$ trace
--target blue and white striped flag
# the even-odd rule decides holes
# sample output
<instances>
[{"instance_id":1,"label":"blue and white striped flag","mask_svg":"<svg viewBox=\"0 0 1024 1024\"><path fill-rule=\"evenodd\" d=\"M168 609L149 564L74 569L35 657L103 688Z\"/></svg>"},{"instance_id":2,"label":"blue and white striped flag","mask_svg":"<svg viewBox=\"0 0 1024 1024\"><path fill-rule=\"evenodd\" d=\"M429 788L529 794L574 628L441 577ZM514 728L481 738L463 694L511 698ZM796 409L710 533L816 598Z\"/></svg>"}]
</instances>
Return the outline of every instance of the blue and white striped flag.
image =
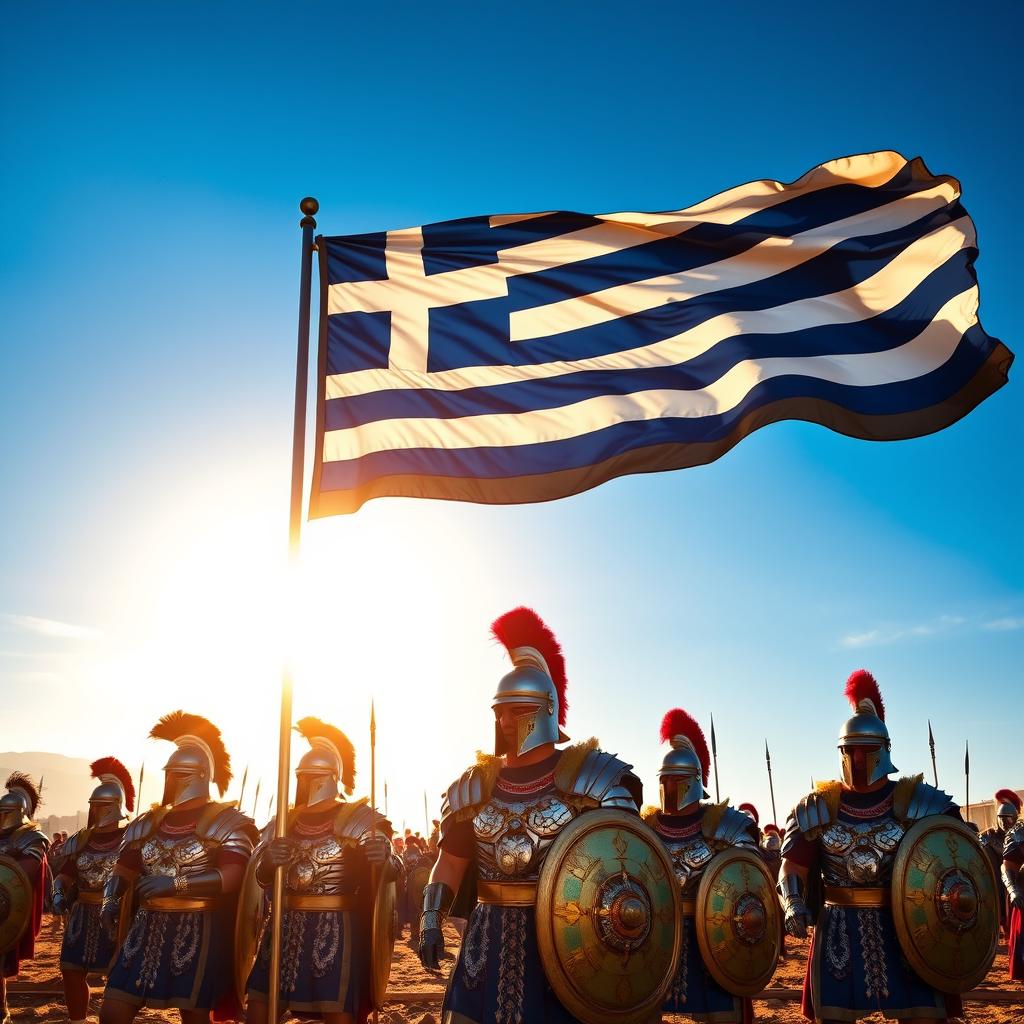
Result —
<instances>
[{"instance_id":1,"label":"blue and white striped flag","mask_svg":"<svg viewBox=\"0 0 1024 1024\"><path fill-rule=\"evenodd\" d=\"M784 419L809 420L853 436L881 441L923 435L955 422L1004 383L1013 355L978 324L974 226L960 203L959 184L891 151L826 162L792 184L754 181L679 212L594 215L566 212L469 218L408 229L319 239L322 302L317 438L310 516L352 512L373 496L398 495L499 503L535 502L571 495L623 474L683 468L712 461L760 426Z\"/></svg>"}]
</instances>

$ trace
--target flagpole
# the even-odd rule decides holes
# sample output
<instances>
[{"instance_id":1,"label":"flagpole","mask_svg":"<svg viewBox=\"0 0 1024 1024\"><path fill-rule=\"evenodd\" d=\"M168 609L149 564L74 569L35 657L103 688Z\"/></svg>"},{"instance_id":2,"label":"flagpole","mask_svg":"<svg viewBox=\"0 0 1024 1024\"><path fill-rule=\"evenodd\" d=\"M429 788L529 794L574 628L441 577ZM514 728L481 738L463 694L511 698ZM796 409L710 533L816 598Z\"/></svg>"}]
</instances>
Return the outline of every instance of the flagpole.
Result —
<instances>
[{"instance_id":1,"label":"flagpole","mask_svg":"<svg viewBox=\"0 0 1024 1024\"><path fill-rule=\"evenodd\" d=\"M300 550L303 480L305 464L305 431L308 379L310 316L315 217L320 205L314 197L304 197L299 204L303 216L300 225L302 229L297 345L289 523L289 568L294 575ZM281 690L278 776L275 836L282 839L286 834L287 824L292 716L292 683L290 664L286 661ZM284 869L281 865L274 873L271 913L271 940L268 1001L268 1023L274 1024L278 1022L282 924L285 882ZM292 652L288 651L285 658L290 658Z\"/></svg>"},{"instance_id":2,"label":"flagpole","mask_svg":"<svg viewBox=\"0 0 1024 1024\"><path fill-rule=\"evenodd\" d=\"M377 831L376 792L376 731L375 708L374 702L371 697L370 732L370 802L372 815L371 820L371 836L375 839ZM371 889L372 898L376 901L377 887L377 866L374 862L371 866ZM378 1024L378 1009L374 1006L371 1017L373 1024ZM375 967L371 962L371 973ZM371 954L371 958L376 949L374 948Z\"/></svg>"}]
</instances>

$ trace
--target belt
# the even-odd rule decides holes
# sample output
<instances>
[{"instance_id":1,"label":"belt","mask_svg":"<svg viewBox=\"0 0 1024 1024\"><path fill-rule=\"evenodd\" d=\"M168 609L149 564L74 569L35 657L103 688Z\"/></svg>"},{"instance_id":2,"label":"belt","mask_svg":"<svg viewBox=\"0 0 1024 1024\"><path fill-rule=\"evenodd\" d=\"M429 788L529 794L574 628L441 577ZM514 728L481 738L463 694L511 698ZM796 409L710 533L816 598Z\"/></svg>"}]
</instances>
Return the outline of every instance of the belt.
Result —
<instances>
[{"instance_id":1,"label":"belt","mask_svg":"<svg viewBox=\"0 0 1024 1024\"><path fill-rule=\"evenodd\" d=\"M697 899L683 898L681 901L681 912L683 917L696 917Z\"/></svg>"},{"instance_id":2,"label":"belt","mask_svg":"<svg viewBox=\"0 0 1024 1024\"><path fill-rule=\"evenodd\" d=\"M218 907L218 900L213 898L162 896L158 897L145 898L140 901L140 908L144 910L164 912L189 912L213 910Z\"/></svg>"},{"instance_id":3,"label":"belt","mask_svg":"<svg viewBox=\"0 0 1024 1024\"><path fill-rule=\"evenodd\" d=\"M477 898L479 903L516 907L535 906L537 897L537 881L507 882L491 882L479 881L477 888Z\"/></svg>"},{"instance_id":4,"label":"belt","mask_svg":"<svg viewBox=\"0 0 1024 1024\"><path fill-rule=\"evenodd\" d=\"M891 895L889 889L878 888L838 887L824 886L825 905L848 907L873 908L884 908L890 905Z\"/></svg>"},{"instance_id":5,"label":"belt","mask_svg":"<svg viewBox=\"0 0 1024 1024\"><path fill-rule=\"evenodd\" d=\"M102 905L103 899L103 893L100 891L79 891L77 898L77 902L86 905Z\"/></svg>"},{"instance_id":6,"label":"belt","mask_svg":"<svg viewBox=\"0 0 1024 1024\"><path fill-rule=\"evenodd\" d=\"M287 894L286 899L286 909L304 911L355 911L357 903L356 896L349 894L319 895L307 894Z\"/></svg>"}]
</instances>

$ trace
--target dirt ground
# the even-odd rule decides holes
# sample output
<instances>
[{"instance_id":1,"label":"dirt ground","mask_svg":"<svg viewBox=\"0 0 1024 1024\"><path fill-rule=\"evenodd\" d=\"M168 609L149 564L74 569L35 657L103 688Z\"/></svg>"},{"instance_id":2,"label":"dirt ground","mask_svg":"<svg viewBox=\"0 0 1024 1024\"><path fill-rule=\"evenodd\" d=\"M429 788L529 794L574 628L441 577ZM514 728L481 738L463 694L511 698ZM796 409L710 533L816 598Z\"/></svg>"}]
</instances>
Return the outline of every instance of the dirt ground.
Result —
<instances>
[{"instance_id":1,"label":"dirt ground","mask_svg":"<svg viewBox=\"0 0 1024 1024\"><path fill-rule=\"evenodd\" d=\"M391 999L380 1014L381 1024L436 1024L445 978L453 963L459 940L454 931L447 928L447 937L450 956L441 974L432 974L421 967L408 941L408 931L396 946L389 991ZM38 956L9 987L9 1001L14 1021L67 1022L67 1016L62 1000L58 959L60 943L60 928L53 918L46 917L37 947ZM1005 946L1001 946L993 970L973 998L965 999L966 1020L974 1024L1024 1024L1024 985L1008 980ZM798 994L802 983L805 961L805 944L790 941L790 955L782 964L771 986L770 994L788 997L755 1000L755 1020L769 1024L794 1024L804 1020L799 1010ZM138 1018L140 1024L155 1024L180 1019L174 1011L143 1011ZM98 1011L101 981L95 979L93 1011ZM668 1015L665 1023L687 1020L682 1016ZM881 1022L882 1018L876 1015L869 1020Z\"/></svg>"}]
</instances>

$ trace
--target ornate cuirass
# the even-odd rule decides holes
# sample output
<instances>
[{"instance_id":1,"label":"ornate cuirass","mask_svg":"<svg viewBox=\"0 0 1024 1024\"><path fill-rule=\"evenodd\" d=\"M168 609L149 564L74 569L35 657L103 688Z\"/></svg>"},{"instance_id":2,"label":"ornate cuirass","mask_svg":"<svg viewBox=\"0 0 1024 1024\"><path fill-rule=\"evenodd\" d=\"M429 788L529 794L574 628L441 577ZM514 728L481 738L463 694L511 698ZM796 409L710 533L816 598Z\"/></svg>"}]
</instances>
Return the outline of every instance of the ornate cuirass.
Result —
<instances>
[{"instance_id":1,"label":"ornate cuirass","mask_svg":"<svg viewBox=\"0 0 1024 1024\"><path fill-rule=\"evenodd\" d=\"M536 879L548 849L561 829L573 819L574 811L550 788L535 795L510 793L499 784L489 799L472 820L477 848L477 861L480 879L491 881Z\"/></svg>"},{"instance_id":2,"label":"ornate cuirass","mask_svg":"<svg viewBox=\"0 0 1024 1024\"><path fill-rule=\"evenodd\" d=\"M149 838L142 844L141 853L144 874L174 877L183 873L194 873L212 869L217 847L194 833L183 837L156 835Z\"/></svg>"},{"instance_id":3,"label":"ornate cuirass","mask_svg":"<svg viewBox=\"0 0 1024 1024\"><path fill-rule=\"evenodd\" d=\"M88 891L101 891L104 887L114 868L120 851L118 846L114 845L112 849L104 851L86 849L76 859L77 874L80 889Z\"/></svg>"},{"instance_id":4,"label":"ornate cuirass","mask_svg":"<svg viewBox=\"0 0 1024 1024\"><path fill-rule=\"evenodd\" d=\"M344 875L342 862L346 847L352 844L352 840L340 839L330 831L325 835L314 837L304 837L300 834L291 834L296 850L295 858L289 866L286 878L288 892L316 895L337 895L343 892L342 885Z\"/></svg>"},{"instance_id":5,"label":"ornate cuirass","mask_svg":"<svg viewBox=\"0 0 1024 1024\"><path fill-rule=\"evenodd\" d=\"M875 887L889 885L897 847L906 831L889 809L875 817L850 820L845 809L843 815L825 829L820 838L823 877L826 885L850 887L862 886Z\"/></svg>"},{"instance_id":6,"label":"ornate cuirass","mask_svg":"<svg viewBox=\"0 0 1024 1024\"><path fill-rule=\"evenodd\" d=\"M702 823L699 821L685 828L675 829L658 823L656 830L671 859L681 894L686 897L695 897L703 870L712 859L716 852L703 834Z\"/></svg>"}]
</instances>

